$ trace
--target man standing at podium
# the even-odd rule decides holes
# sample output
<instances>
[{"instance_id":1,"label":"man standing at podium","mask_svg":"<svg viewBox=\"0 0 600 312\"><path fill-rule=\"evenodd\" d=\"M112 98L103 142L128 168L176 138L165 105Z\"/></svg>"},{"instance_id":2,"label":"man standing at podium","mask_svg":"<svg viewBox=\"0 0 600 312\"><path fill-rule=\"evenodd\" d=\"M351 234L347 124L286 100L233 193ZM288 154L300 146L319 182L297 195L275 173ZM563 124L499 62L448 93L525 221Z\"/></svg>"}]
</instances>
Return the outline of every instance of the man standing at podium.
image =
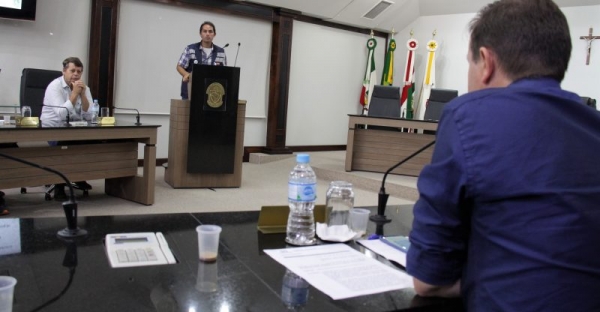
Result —
<instances>
[{"instance_id":1,"label":"man standing at podium","mask_svg":"<svg viewBox=\"0 0 600 312\"><path fill-rule=\"evenodd\" d=\"M186 47L181 55L176 67L177 71L182 77L181 92L181 96L184 100L188 99L188 90L187 86L194 64L212 65L219 66L227 66L227 61L225 51L222 47L217 46L213 44L213 40L216 35L216 29L213 23L209 21L205 21L200 27L200 32L201 41L196 43L191 44Z\"/></svg>"}]
</instances>

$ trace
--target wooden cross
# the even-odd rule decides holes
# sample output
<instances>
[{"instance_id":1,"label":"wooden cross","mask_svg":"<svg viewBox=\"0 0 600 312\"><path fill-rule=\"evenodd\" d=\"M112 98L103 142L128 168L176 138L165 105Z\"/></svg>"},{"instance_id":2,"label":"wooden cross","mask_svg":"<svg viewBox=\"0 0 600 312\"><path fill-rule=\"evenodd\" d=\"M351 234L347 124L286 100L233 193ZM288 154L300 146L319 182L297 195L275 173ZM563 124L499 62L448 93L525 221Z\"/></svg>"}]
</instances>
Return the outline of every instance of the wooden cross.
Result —
<instances>
[{"instance_id":1,"label":"wooden cross","mask_svg":"<svg viewBox=\"0 0 600 312\"><path fill-rule=\"evenodd\" d=\"M586 65L589 65L590 60L591 48L592 41L596 39L600 39L600 36L594 36L592 35L593 31L593 28L589 28L589 35L587 36L580 36L580 39L586 40L587 44L587 52Z\"/></svg>"}]
</instances>

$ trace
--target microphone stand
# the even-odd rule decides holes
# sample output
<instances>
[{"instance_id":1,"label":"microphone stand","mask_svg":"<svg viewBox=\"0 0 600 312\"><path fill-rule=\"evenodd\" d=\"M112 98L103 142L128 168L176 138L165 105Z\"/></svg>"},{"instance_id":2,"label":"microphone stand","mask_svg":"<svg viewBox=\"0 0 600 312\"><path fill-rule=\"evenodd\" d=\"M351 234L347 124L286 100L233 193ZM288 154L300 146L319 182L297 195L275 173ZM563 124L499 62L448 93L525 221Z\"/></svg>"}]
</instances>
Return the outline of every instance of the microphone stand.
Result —
<instances>
[{"instance_id":1,"label":"microphone stand","mask_svg":"<svg viewBox=\"0 0 600 312\"><path fill-rule=\"evenodd\" d=\"M66 184L69 188L70 194L70 199L62 203L65 214L67 221L67 227L57 232L57 236L64 238L74 238L88 235L87 234L87 231L78 227L77 224L77 202L75 201L74 190L72 184L63 174L56 170L31 162L2 153L0 153L0 156L18 162L22 163L47 171L58 175L64 180Z\"/></svg>"},{"instance_id":2,"label":"microphone stand","mask_svg":"<svg viewBox=\"0 0 600 312\"><path fill-rule=\"evenodd\" d=\"M370 220L378 224L388 223L392 219L388 219L385 215L385 211L387 203L389 196L385 191L385 181L389 173L396 168L414 157L419 154L426 149L433 145L436 141L434 140L412 154L402 160L387 170L384 175L381 186L380 191L378 195L378 211L377 215L370 216Z\"/></svg>"},{"instance_id":3,"label":"microphone stand","mask_svg":"<svg viewBox=\"0 0 600 312\"><path fill-rule=\"evenodd\" d=\"M136 121L135 125L138 126L143 125L140 122L140 115L138 110L133 108L122 108L113 106L113 109L128 110L132 111L136 111L137 112Z\"/></svg>"},{"instance_id":4,"label":"microphone stand","mask_svg":"<svg viewBox=\"0 0 600 312\"><path fill-rule=\"evenodd\" d=\"M234 68L237 62L237 58L238 56L241 43L239 42L238 41L238 46L235 59L234 66Z\"/></svg>"}]
</instances>

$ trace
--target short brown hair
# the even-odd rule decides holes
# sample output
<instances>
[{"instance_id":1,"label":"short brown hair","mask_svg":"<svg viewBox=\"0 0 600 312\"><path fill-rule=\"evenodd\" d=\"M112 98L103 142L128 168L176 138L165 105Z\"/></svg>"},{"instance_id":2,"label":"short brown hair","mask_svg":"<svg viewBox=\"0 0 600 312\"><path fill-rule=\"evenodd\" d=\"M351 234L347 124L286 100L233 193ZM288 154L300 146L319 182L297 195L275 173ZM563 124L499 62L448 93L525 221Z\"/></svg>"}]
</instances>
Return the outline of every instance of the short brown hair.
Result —
<instances>
[{"instance_id":1,"label":"short brown hair","mask_svg":"<svg viewBox=\"0 0 600 312\"><path fill-rule=\"evenodd\" d=\"M206 21L202 23L199 29L199 32L201 32L203 27L206 25L208 25L212 27L213 29L214 34L218 33L216 32L216 28L213 23L209 21Z\"/></svg>"},{"instance_id":2,"label":"short brown hair","mask_svg":"<svg viewBox=\"0 0 600 312\"><path fill-rule=\"evenodd\" d=\"M501 0L490 4L483 8L473 20L470 25L470 51L475 62L479 61L479 48L485 47L493 51L497 56L499 65L508 76L513 80L529 77L550 77L562 82L568 66L572 48L570 33L566 18L557 5L552 0Z\"/></svg>"},{"instance_id":3,"label":"short brown hair","mask_svg":"<svg viewBox=\"0 0 600 312\"><path fill-rule=\"evenodd\" d=\"M69 63L73 63L76 67L80 67L83 68L83 64L79 58L77 57L68 57L63 62L62 61L63 69L66 69L67 68Z\"/></svg>"}]
</instances>

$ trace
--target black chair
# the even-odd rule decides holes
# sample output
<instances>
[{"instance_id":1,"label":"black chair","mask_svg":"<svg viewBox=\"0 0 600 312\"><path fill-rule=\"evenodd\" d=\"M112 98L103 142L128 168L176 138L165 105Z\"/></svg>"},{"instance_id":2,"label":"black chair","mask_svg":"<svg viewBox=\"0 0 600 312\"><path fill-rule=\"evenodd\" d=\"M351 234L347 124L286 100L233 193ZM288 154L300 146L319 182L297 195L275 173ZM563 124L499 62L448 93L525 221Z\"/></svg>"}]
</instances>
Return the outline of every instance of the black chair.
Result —
<instances>
[{"instance_id":1,"label":"black chair","mask_svg":"<svg viewBox=\"0 0 600 312\"><path fill-rule=\"evenodd\" d=\"M458 90L442 89L432 89L428 100L424 116L424 120L428 120L437 121L441 118L442 112L445 104L454 98L458 96ZM425 130L424 133L427 134L435 134L436 131L429 130Z\"/></svg>"},{"instance_id":2,"label":"black chair","mask_svg":"<svg viewBox=\"0 0 600 312\"><path fill-rule=\"evenodd\" d=\"M459 95L457 90L443 89L432 89L428 100L424 116L424 120L431 120L438 121L441 117L442 112L445 104Z\"/></svg>"},{"instance_id":3,"label":"black chair","mask_svg":"<svg viewBox=\"0 0 600 312\"><path fill-rule=\"evenodd\" d=\"M581 97L582 103L595 109L596 109L596 100L592 98L588 97Z\"/></svg>"},{"instance_id":4,"label":"black chair","mask_svg":"<svg viewBox=\"0 0 600 312\"><path fill-rule=\"evenodd\" d=\"M400 88L395 86L387 86L375 85L373 90L373 94L371 98L371 102L369 104L368 116L375 117L383 117L400 118Z\"/></svg>"},{"instance_id":5,"label":"black chair","mask_svg":"<svg viewBox=\"0 0 600 312\"><path fill-rule=\"evenodd\" d=\"M62 75L61 71L30 68L24 68L22 72L20 90L20 106L31 106L32 117L41 117L41 115L46 88L52 81ZM54 185L46 185L45 196L45 200L52 200L52 195L51 194L55 187ZM84 196L88 194L88 190L74 185L75 188L83 190ZM21 193L23 194L27 192L26 188L21 188Z\"/></svg>"},{"instance_id":6,"label":"black chair","mask_svg":"<svg viewBox=\"0 0 600 312\"><path fill-rule=\"evenodd\" d=\"M43 105L43 101L46 89L49 83L62 75L62 71L28 68L24 68L22 72L20 91L20 106L30 106L32 110L32 116L40 118Z\"/></svg>"}]
</instances>

